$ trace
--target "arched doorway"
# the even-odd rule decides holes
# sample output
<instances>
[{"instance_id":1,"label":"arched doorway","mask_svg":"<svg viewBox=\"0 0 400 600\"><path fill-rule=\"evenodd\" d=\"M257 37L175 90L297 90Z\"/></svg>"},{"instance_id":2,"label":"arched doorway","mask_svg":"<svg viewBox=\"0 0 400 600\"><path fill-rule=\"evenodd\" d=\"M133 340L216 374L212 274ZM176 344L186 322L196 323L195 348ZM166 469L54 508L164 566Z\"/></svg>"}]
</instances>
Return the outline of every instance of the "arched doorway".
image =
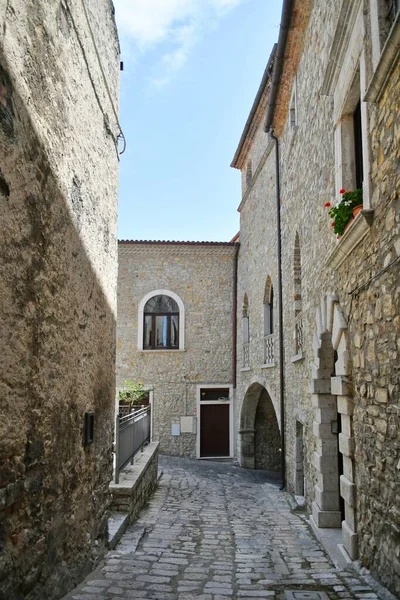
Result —
<instances>
[{"instance_id":1,"label":"arched doorway","mask_svg":"<svg viewBox=\"0 0 400 600\"><path fill-rule=\"evenodd\" d=\"M265 387L259 383L253 383L247 390L242 406L240 418L239 441L239 462L242 467L256 469L263 469L274 472L278 472L280 468L281 454L281 439L279 427L273 403L269 394Z\"/></svg>"},{"instance_id":2,"label":"arched doorway","mask_svg":"<svg viewBox=\"0 0 400 600\"><path fill-rule=\"evenodd\" d=\"M314 362L311 386L312 399L315 410L315 419L313 428L316 439L316 450L313 456L313 461L317 474L312 516L316 525L321 528L342 528L343 545L353 560L358 557L355 473L353 414L354 407L353 400L352 371L349 348L349 339L346 319L336 295L328 295L322 299L321 306L317 309L316 321L317 325L314 337Z\"/></svg>"}]
</instances>

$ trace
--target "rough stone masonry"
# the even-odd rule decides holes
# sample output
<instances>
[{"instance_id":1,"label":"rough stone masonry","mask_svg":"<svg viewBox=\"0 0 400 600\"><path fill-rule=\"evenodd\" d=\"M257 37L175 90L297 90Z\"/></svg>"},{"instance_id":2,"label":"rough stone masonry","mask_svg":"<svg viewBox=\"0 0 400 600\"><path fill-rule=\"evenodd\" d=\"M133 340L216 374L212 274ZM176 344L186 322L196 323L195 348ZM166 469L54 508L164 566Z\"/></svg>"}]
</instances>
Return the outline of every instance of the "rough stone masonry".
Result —
<instances>
[{"instance_id":1,"label":"rough stone masonry","mask_svg":"<svg viewBox=\"0 0 400 600\"><path fill-rule=\"evenodd\" d=\"M87 16L80 2L33 0L0 0L0 312L1 322L0 355L0 598L7 600L58 598L81 578L104 552L107 534L108 486L112 471L112 437L113 431L117 245L116 240L117 180L118 172L117 137L119 131L112 105L118 109L119 45L110 0L86 1ZM84 413L94 413L94 443L84 444ZM109 99L94 46L98 49L111 94Z\"/></svg>"}]
</instances>

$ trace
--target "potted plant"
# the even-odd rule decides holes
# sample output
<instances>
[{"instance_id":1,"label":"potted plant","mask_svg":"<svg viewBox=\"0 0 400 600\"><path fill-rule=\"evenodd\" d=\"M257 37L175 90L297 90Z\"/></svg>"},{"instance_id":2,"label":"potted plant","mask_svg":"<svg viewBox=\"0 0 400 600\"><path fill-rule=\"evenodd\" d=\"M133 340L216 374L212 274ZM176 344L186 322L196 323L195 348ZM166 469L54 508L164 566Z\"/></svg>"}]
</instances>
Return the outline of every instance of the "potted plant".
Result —
<instances>
[{"instance_id":1,"label":"potted plant","mask_svg":"<svg viewBox=\"0 0 400 600\"><path fill-rule=\"evenodd\" d=\"M362 195L362 189L357 189L350 191L346 191L345 189L341 189L339 194L343 194L341 200L336 204L332 206L330 202L325 202L325 207L329 208L328 214L333 220L331 226L334 232L338 237L342 236L348 224L349 224L362 208L363 204Z\"/></svg>"},{"instance_id":2,"label":"potted plant","mask_svg":"<svg viewBox=\"0 0 400 600\"><path fill-rule=\"evenodd\" d=\"M125 380L122 388L119 390L118 395L119 402L129 406L129 410L135 405L141 405L145 403L148 399L149 391L145 389L143 383L139 382L134 382L130 380Z\"/></svg>"}]
</instances>

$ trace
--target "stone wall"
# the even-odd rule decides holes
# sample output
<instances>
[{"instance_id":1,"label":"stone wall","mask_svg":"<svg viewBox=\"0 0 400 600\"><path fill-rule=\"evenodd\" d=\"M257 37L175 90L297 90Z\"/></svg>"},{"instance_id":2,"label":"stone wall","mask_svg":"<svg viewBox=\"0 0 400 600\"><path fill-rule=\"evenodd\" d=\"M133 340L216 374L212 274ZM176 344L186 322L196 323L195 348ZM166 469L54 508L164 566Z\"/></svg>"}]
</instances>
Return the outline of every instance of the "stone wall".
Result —
<instances>
[{"instance_id":1,"label":"stone wall","mask_svg":"<svg viewBox=\"0 0 400 600\"><path fill-rule=\"evenodd\" d=\"M120 480L118 484L110 483L111 501L111 510L128 514L128 522L133 523L149 500L157 485L158 477L158 443L150 443L145 447L143 451L135 456L133 465L126 466L120 473Z\"/></svg>"},{"instance_id":2,"label":"stone wall","mask_svg":"<svg viewBox=\"0 0 400 600\"><path fill-rule=\"evenodd\" d=\"M372 64L371 33L374 4L367 1L332 3L317 0L308 16L308 3L304 11L307 27L296 12L287 48L281 89L274 124L279 137L281 180L282 251L285 392L286 488L299 492L299 476L305 475L305 494L308 509L319 523L342 527L344 545L353 559L358 557L396 596L400 594L399 515L399 313L399 129L395 119L399 104L399 66L394 49L399 45L398 22L379 66ZM267 273L276 281L274 151L242 196L238 288L238 381L237 396L239 428L250 421L240 419L241 408L255 402L252 389L260 384L268 390L278 415L278 369L267 369L269 381L262 371L257 372L258 352L263 331L262 296ZM358 77L361 98L368 96L362 104L364 183L364 210L339 242L334 238L324 202L335 202L339 193L338 181L344 181L348 160L338 140L341 124L340 110L347 111L344 95ZM241 302L247 293L250 319L250 365L244 369L241 360ZM257 135L242 162L262 154L256 144L268 148L267 136ZM296 127L291 126L287 107L295 88L297 109ZM300 249L301 281L301 314L298 307L299 280L297 235ZM303 334L301 351L296 344L296 331L301 321ZM303 433L301 453L296 446L296 430ZM344 500L345 520L340 513L339 493ZM343 458L343 472L339 472L338 451ZM342 432L334 433L337 421L341 422ZM301 56L290 50L302 46Z\"/></svg>"},{"instance_id":3,"label":"stone wall","mask_svg":"<svg viewBox=\"0 0 400 600\"><path fill-rule=\"evenodd\" d=\"M80 3L11 0L0 3L0 150L1 154L0 191L1 316L2 320L1 354L0 493L0 598L11 599L59 598L85 575L104 550L107 539L108 486L112 470L111 451L113 434L116 291L116 208L118 161L116 147L117 126ZM110 1L87 2L89 15L115 106L118 101L119 46ZM83 447L84 412L95 413L94 444Z\"/></svg>"},{"instance_id":4,"label":"stone wall","mask_svg":"<svg viewBox=\"0 0 400 600\"><path fill-rule=\"evenodd\" d=\"M183 433L174 437L171 430L172 424L179 424L182 416L196 416L196 388L201 384L231 384L233 379L233 303L236 244L229 244L139 243L120 242L119 249L117 356L117 384L120 388L126 379L141 382L152 391L153 439L160 442L160 452L176 455L196 457L196 433ZM171 291L182 300L185 311L185 348L180 350L138 351L138 314L139 304L145 295L159 289Z\"/></svg>"}]
</instances>

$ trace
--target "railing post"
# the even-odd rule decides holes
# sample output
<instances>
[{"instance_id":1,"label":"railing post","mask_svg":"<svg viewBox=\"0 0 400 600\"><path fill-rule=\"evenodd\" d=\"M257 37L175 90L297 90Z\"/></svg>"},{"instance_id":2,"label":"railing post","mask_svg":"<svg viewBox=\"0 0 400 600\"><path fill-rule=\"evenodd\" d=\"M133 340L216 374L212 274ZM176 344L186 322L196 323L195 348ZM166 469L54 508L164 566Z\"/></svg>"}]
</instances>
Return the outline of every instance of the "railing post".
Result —
<instances>
[{"instance_id":1,"label":"railing post","mask_svg":"<svg viewBox=\"0 0 400 600\"><path fill-rule=\"evenodd\" d=\"M119 414L117 414L116 419L115 440L115 466L114 479L114 483L117 484L119 483L119 429L120 421Z\"/></svg>"}]
</instances>

